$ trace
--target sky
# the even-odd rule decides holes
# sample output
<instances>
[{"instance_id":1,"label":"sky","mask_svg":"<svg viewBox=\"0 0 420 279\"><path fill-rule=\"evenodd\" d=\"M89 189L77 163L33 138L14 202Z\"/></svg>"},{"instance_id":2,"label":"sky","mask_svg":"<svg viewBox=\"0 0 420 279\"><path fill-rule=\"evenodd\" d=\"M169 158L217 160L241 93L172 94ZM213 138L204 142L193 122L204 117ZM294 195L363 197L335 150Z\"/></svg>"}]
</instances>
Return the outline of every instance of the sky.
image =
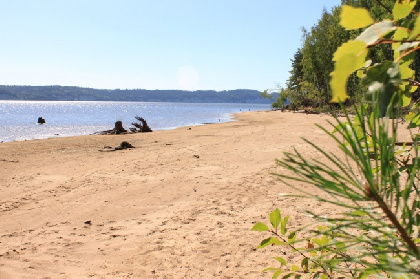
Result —
<instances>
[{"instance_id":1,"label":"sky","mask_svg":"<svg viewBox=\"0 0 420 279\"><path fill-rule=\"evenodd\" d=\"M289 77L293 55L302 44L302 27L309 29L320 19L323 9L329 11L340 4L339 0L143 0L0 0L0 85L51 85L74 86L107 89L153 89L214 90L248 89L263 90L283 86Z\"/></svg>"}]
</instances>

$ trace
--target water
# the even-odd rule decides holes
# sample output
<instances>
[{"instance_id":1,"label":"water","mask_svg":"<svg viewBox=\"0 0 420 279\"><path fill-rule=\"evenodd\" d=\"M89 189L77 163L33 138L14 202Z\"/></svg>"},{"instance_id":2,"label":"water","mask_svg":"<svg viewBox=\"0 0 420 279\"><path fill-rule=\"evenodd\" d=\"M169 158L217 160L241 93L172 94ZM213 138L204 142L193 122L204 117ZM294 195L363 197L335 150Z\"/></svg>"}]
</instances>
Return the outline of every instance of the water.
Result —
<instances>
[{"instance_id":1,"label":"water","mask_svg":"<svg viewBox=\"0 0 420 279\"><path fill-rule=\"evenodd\" d=\"M0 142L14 141L83 135L87 135L114 128L114 123L119 120L123 122L123 126L127 129L132 127L131 122L137 122L135 115L145 118L149 126L154 130L165 130L183 126L199 125L205 123L230 122L232 114L243 111L266 110L270 109L270 105L264 104L246 104L236 103L232 104L196 103L132 102L79 102L57 101L0 101ZM38 117L43 117L47 122L42 125L36 124Z\"/></svg>"}]
</instances>

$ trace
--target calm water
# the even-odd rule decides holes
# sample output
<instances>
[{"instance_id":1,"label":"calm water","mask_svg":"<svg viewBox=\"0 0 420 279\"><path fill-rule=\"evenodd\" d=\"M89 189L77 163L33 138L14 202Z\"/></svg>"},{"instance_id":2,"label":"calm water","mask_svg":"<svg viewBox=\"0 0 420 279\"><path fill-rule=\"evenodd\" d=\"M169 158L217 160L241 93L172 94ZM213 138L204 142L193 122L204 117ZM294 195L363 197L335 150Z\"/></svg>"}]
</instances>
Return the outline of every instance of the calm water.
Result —
<instances>
[{"instance_id":1,"label":"calm water","mask_svg":"<svg viewBox=\"0 0 420 279\"><path fill-rule=\"evenodd\" d=\"M125 129L132 127L131 122L137 122L135 115L145 118L150 127L154 130L165 130L183 126L198 125L205 123L214 123L231 121L231 114L243 111L266 110L270 109L270 105L264 104L239 104L185 103L115 102L72 102L50 101L0 101L0 142L5 141L24 140L81 135L86 135L101 131L113 129L115 121L121 120ZM36 124L38 117L43 117L47 122L42 125Z\"/></svg>"}]
</instances>

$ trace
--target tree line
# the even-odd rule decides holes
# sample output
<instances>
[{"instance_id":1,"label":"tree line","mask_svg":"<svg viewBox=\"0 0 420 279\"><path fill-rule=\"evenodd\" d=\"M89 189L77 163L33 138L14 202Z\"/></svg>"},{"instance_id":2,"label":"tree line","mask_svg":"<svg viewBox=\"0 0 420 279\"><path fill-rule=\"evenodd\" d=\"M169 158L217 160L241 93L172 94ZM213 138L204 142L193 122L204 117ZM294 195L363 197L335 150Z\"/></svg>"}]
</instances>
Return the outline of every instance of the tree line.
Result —
<instances>
[{"instance_id":1,"label":"tree line","mask_svg":"<svg viewBox=\"0 0 420 279\"><path fill-rule=\"evenodd\" d=\"M292 109L299 109L309 107L320 111L329 109L334 105L330 103L332 93L330 86L331 74L334 69L333 55L339 46L348 40L356 38L362 31L361 29L357 30L345 30L340 24L340 15L342 7L338 6L329 11L324 10L320 19L312 28L308 29L302 28L303 43L300 48L296 50L293 58L291 59L292 67L289 78L286 83L285 87L279 87L279 97L274 100L273 107L280 108L287 104ZM342 5L365 8L369 11L375 21L381 20L392 15L392 8L395 4L395 0L372 1L370 0L342 0ZM365 89L356 73L349 78L347 85L347 90L350 97L347 101L347 104L351 104L358 103ZM379 47L371 48L368 55L373 64L377 63L384 60L392 60L393 54L392 44L381 44ZM416 73L416 80L420 75L420 61L417 54L411 67ZM414 99L418 99L420 95L418 90L414 96ZM416 11L420 5L418 2L415 7ZM267 92L263 92L262 96L267 96Z\"/></svg>"},{"instance_id":2,"label":"tree line","mask_svg":"<svg viewBox=\"0 0 420 279\"><path fill-rule=\"evenodd\" d=\"M135 89L114 89L116 90L86 88L70 86L12 86L0 85L0 100L32 100L55 101L115 101L138 102L174 102L197 103L270 103L270 101L261 97L260 92L256 90L242 89L220 91L208 90L191 91L175 90L157 90Z\"/></svg>"}]
</instances>

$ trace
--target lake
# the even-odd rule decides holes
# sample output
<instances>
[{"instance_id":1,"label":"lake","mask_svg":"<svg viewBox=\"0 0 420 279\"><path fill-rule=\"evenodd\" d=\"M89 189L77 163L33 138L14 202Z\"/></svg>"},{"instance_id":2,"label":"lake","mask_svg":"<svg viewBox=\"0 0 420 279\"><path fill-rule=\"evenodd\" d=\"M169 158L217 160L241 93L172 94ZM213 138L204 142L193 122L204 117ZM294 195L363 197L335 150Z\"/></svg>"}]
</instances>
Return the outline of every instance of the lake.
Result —
<instances>
[{"instance_id":1,"label":"lake","mask_svg":"<svg viewBox=\"0 0 420 279\"><path fill-rule=\"evenodd\" d=\"M154 130L166 130L184 126L199 125L206 123L215 123L232 121L232 114L244 111L268 110L272 107L268 104L226 103L181 103L159 102L93 102L45 101L0 101L0 142L50 138L93 134L93 133L112 129L116 121L122 121L125 129L132 127L131 122L137 122L135 115L145 118L149 126ZM41 125L37 124L38 117L43 117L47 122Z\"/></svg>"}]
</instances>

